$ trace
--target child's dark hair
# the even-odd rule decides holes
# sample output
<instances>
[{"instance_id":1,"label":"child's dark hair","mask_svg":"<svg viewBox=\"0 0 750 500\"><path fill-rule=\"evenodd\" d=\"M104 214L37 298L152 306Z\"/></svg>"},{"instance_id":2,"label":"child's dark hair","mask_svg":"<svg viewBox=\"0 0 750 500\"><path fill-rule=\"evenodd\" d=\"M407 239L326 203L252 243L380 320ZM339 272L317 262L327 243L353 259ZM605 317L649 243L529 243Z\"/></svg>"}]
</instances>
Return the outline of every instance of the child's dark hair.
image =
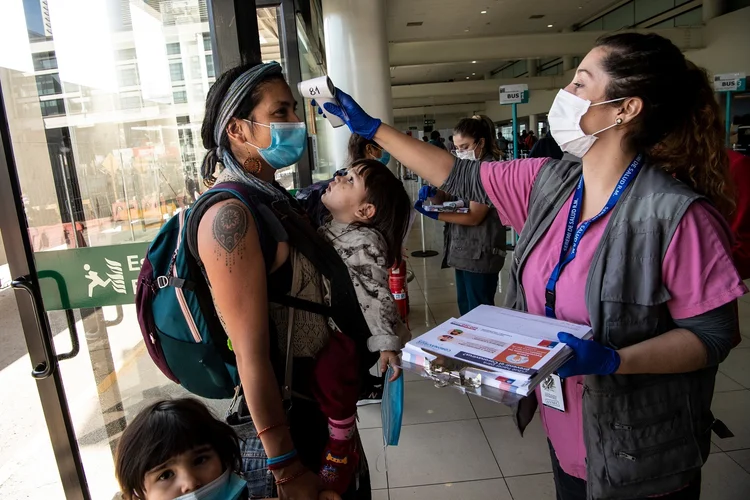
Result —
<instances>
[{"instance_id":1,"label":"child's dark hair","mask_svg":"<svg viewBox=\"0 0 750 500\"><path fill-rule=\"evenodd\" d=\"M402 258L402 247L409 225L409 220L412 210L411 202L402 183L387 167L377 160L365 159L355 161L351 168L355 169L364 182L366 193L365 202L373 205L376 209L374 217L365 224L360 225L376 229L385 240L387 248L387 266L400 265Z\"/></svg>"},{"instance_id":2,"label":"child's dark hair","mask_svg":"<svg viewBox=\"0 0 750 500\"><path fill-rule=\"evenodd\" d=\"M225 467L235 471L240 468L241 456L238 437L230 426L215 418L202 402L194 399L184 398L180 399L158 401L143 409L127 427L123 433L116 452L116 475L125 500L145 499L144 480L147 472L171 458L201 446L210 445L217 454Z\"/></svg>"}]
</instances>

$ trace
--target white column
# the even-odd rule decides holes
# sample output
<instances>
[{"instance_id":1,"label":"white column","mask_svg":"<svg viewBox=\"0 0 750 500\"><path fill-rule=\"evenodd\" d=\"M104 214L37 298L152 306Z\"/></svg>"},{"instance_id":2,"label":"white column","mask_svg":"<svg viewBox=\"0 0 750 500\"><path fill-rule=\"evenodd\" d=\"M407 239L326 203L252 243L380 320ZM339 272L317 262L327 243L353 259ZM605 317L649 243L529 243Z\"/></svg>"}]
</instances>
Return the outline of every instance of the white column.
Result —
<instances>
[{"instance_id":1,"label":"white column","mask_svg":"<svg viewBox=\"0 0 750 500\"><path fill-rule=\"evenodd\" d=\"M322 0L328 75L337 86L352 96L371 116L379 118L385 123L393 124L393 112L386 26L386 0L353 1L349 0ZM334 130L331 151L337 168L343 166L347 158L347 146L350 135L348 128L344 126ZM395 172L395 160L388 166Z\"/></svg>"},{"instance_id":2,"label":"white column","mask_svg":"<svg viewBox=\"0 0 750 500\"><path fill-rule=\"evenodd\" d=\"M724 14L726 8L726 4L725 0L704 0L702 6L703 22L706 23L711 20Z\"/></svg>"},{"instance_id":3,"label":"white column","mask_svg":"<svg viewBox=\"0 0 750 500\"><path fill-rule=\"evenodd\" d=\"M537 129L538 125L538 119L536 114L530 114L529 117L529 130L534 132L537 137L538 139L539 137L539 133Z\"/></svg>"},{"instance_id":4,"label":"white column","mask_svg":"<svg viewBox=\"0 0 750 500\"><path fill-rule=\"evenodd\" d=\"M574 59L572 55L562 56L563 71L564 73L573 69L574 69ZM563 33L569 33L573 30L569 27L567 27L562 30Z\"/></svg>"}]
</instances>

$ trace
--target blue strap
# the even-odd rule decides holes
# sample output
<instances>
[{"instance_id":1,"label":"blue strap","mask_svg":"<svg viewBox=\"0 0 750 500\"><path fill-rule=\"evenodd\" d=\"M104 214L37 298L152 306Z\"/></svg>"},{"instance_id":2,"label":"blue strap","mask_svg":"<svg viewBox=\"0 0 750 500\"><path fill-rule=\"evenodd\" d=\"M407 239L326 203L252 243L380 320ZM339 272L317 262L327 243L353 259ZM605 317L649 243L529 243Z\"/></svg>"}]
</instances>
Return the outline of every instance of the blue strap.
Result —
<instances>
[{"instance_id":1,"label":"blue strap","mask_svg":"<svg viewBox=\"0 0 750 500\"><path fill-rule=\"evenodd\" d=\"M268 458L267 461L267 466L270 466L284 462L293 458L297 455L297 450L293 448L293 450L283 455L278 457Z\"/></svg>"},{"instance_id":2,"label":"blue strap","mask_svg":"<svg viewBox=\"0 0 750 500\"><path fill-rule=\"evenodd\" d=\"M600 212L592 218L585 221L578 226L580 219L580 214L584 190L584 180L582 174L580 178L574 194L568 217L565 233L558 263L553 270L546 286L545 295L545 313L547 317L555 318L556 285L564 267L576 257L577 249L580 242L585 233L592 223L600 219L613 209L621 197L623 193L640 171L642 164L642 155L638 154L623 174L607 202Z\"/></svg>"}]
</instances>

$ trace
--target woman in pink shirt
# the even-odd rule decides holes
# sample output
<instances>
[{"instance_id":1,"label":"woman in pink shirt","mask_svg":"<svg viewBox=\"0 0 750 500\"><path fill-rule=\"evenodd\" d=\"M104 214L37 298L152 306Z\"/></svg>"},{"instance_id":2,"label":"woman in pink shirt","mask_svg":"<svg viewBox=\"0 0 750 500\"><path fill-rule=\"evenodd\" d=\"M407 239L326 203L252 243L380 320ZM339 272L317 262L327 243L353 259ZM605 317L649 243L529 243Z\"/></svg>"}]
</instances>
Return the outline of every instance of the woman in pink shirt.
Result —
<instances>
[{"instance_id":1,"label":"woman in pink shirt","mask_svg":"<svg viewBox=\"0 0 750 500\"><path fill-rule=\"evenodd\" d=\"M549 113L550 130L564 151L582 158L582 164L544 159L481 163L453 159L448 152L428 147L367 115L346 93L337 94L344 110L326 103L324 110L344 118L352 131L376 141L410 169L451 194L496 207L504 223L521 233L514 261L509 306L592 326L594 341L580 341L561 332L560 339L572 348L575 356L558 371L563 380L565 411L542 407L541 414L550 443L558 500L643 498L696 499L700 497L700 469L708 455L713 418L710 408L717 366L728 354L737 320L733 311L737 298L747 291L732 263L729 231L722 216L731 211L732 199L726 194L727 164L720 113L705 72L692 65L671 42L659 36L626 33L605 37L582 61L571 84L559 93ZM532 396L523 401L516 416L521 431L533 414L537 399Z\"/></svg>"}]
</instances>

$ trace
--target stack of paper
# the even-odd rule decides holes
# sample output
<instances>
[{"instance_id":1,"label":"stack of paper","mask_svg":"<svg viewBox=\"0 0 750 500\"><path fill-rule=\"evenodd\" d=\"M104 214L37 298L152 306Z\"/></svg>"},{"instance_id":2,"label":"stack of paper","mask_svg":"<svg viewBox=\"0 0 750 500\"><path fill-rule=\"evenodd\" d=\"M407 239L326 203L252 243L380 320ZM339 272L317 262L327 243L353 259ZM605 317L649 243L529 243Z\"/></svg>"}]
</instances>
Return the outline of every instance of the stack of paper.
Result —
<instances>
[{"instance_id":1,"label":"stack of paper","mask_svg":"<svg viewBox=\"0 0 750 500\"><path fill-rule=\"evenodd\" d=\"M518 394L527 395L548 376L572 356L572 350L564 344L557 341L557 333L563 331L583 339L592 337L590 327L491 306L481 306L458 319L451 319L408 343L403 350L403 361L427 368L449 364L460 366L461 374L468 379L481 379L482 384Z\"/></svg>"}]
</instances>

